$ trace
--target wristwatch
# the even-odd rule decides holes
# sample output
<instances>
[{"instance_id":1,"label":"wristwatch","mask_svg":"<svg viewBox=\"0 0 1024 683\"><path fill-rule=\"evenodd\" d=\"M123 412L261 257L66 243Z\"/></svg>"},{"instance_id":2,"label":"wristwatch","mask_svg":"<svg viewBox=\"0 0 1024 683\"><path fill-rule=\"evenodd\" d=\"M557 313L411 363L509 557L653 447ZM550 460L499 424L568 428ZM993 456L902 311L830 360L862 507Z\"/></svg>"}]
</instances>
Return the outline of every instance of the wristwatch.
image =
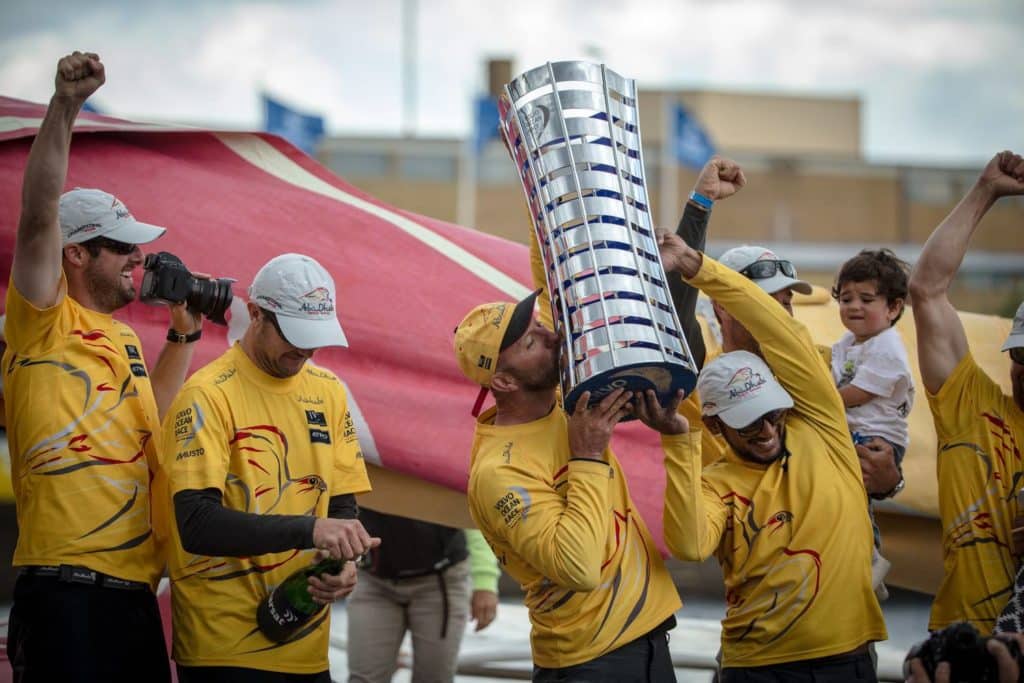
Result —
<instances>
[{"instance_id":1,"label":"wristwatch","mask_svg":"<svg viewBox=\"0 0 1024 683\"><path fill-rule=\"evenodd\" d=\"M885 493L880 495L880 499L887 499L892 498L899 494L903 490L905 486L905 479L901 471L900 473L900 478L897 484L889 491Z\"/></svg>"},{"instance_id":2,"label":"wristwatch","mask_svg":"<svg viewBox=\"0 0 1024 683\"><path fill-rule=\"evenodd\" d=\"M194 342L200 339L202 331L201 328L190 334L181 333L172 328L168 330L166 341L178 344L185 344Z\"/></svg>"}]
</instances>

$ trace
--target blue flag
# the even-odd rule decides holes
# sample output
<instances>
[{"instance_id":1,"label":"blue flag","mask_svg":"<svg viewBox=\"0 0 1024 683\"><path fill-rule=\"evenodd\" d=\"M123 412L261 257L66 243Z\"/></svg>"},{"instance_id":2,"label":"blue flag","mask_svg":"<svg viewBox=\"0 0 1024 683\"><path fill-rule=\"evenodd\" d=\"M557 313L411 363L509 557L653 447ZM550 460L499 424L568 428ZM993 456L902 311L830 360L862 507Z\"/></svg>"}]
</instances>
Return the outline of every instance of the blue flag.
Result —
<instances>
[{"instance_id":1,"label":"blue flag","mask_svg":"<svg viewBox=\"0 0 1024 683\"><path fill-rule=\"evenodd\" d=\"M489 95L481 95L476 98L474 109L474 123L475 127L474 150L478 156L490 140L499 137L499 112L496 98Z\"/></svg>"},{"instance_id":2,"label":"blue flag","mask_svg":"<svg viewBox=\"0 0 1024 683\"><path fill-rule=\"evenodd\" d=\"M267 132L279 135L287 140L311 156L317 143L324 135L324 122L323 117L304 113L295 110L263 93L265 117L265 123L264 128Z\"/></svg>"},{"instance_id":3,"label":"blue flag","mask_svg":"<svg viewBox=\"0 0 1024 683\"><path fill-rule=\"evenodd\" d=\"M675 156L680 164L700 170L704 165L715 153L714 145L699 123L681 104L677 103L675 109L675 120L673 145Z\"/></svg>"}]
</instances>

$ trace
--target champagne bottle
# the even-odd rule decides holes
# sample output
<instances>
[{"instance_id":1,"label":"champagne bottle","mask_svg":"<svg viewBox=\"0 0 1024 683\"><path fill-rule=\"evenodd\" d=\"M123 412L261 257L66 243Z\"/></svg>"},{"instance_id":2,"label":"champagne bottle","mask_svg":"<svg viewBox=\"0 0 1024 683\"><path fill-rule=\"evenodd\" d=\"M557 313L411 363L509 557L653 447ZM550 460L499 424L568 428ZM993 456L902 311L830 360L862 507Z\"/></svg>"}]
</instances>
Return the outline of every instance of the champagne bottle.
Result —
<instances>
[{"instance_id":1,"label":"champagne bottle","mask_svg":"<svg viewBox=\"0 0 1024 683\"><path fill-rule=\"evenodd\" d=\"M268 595L257 607L257 625L268 639L275 642L284 642L325 607L316 602L309 592L308 577L326 574L339 574L344 562L339 559L326 558L316 564L298 570L291 574Z\"/></svg>"}]
</instances>

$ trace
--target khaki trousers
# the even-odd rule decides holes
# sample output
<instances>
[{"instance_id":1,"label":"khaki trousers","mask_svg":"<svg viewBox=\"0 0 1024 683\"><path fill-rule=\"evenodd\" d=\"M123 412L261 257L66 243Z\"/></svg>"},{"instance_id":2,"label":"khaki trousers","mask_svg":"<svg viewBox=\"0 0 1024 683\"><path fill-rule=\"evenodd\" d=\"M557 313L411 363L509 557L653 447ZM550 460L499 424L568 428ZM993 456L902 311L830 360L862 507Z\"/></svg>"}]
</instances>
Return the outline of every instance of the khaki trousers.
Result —
<instances>
[{"instance_id":1,"label":"khaki trousers","mask_svg":"<svg viewBox=\"0 0 1024 683\"><path fill-rule=\"evenodd\" d=\"M444 573L400 580L381 579L363 570L359 571L357 587L347 600L349 683L388 683L396 670L399 649L406 631L411 632L413 652L412 683L440 683L454 681L458 652L468 618L471 595L469 576L469 560L450 566ZM446 593L447 611L442 590L442 581Z\"/></svg>"}]
</instances>

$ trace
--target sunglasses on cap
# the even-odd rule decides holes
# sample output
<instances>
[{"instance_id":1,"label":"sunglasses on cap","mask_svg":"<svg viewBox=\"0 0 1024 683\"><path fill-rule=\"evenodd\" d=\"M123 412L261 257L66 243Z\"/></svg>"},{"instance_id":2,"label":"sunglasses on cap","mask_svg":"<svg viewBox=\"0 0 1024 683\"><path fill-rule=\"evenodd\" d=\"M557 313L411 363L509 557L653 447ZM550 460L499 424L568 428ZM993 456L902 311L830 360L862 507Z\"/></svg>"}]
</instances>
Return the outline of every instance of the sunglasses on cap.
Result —
<instances>
[{"instance_id":1,"label":"sunglasses on cap","mask_svg":"<svg viewBox=\"0 0 1024 683\"><path fill-rule=\"evenodd\" d=\"M83 246L92 247L99 249L105 249L119 255L127 255L132 253L137 247L137 245L119 241L100 236L93 238L82 243Z\"/></svg>"},{"instance_id":2,"label":"sunglasses on cap","mask_svg":"<svg viewBox=\"0 0 1024 683\"><path fill-rule=\"evenodd\" d=\"M785 275L792 278L796 278L796 271L792 263L787 260L766 260L757 260L738 272L743 275L752 280L766 279L775 276L780 271Z\"/></svg>"},{"instance_id":3,"label":"sunglasses on cap","mask_svg":"<svg viewBox=\"0 0 1024 683\"><path fill-rule=\"evenodd\" d=\"M1024 365L1024 347L1016 347L1008 349L1008 352L1010 357L1013 362Z\"/></svg>"},{"instance_id":4,"label":"sunglasses on cap","mask_svg":"<svg viewBox=\"0 0 1024 683\"><path fill-rule=\"evenodd\" d=\"M788 408L781 408L770 412L760 417L752 423L741 428L735 430L740 437L748 439L757 436L762 430L763 423L767 421L774 429L778 429L788 411Z\"/></svg>"}]
</instances>

